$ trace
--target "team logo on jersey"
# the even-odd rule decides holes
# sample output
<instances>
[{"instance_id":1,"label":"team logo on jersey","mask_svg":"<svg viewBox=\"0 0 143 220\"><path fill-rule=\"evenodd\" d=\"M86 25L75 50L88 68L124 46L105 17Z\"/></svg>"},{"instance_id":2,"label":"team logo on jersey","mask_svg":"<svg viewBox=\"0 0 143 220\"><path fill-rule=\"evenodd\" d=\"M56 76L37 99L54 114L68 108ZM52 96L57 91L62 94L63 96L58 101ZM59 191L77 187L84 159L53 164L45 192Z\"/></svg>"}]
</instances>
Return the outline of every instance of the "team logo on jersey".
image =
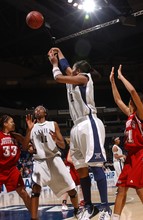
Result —
<instances>
[{"instance_id":1,"label":"team logo on jersey","mask_svg":"<svg viewBox=\"0 0 143 220\"><path fill-rule=\"evenodd\" d=\"M101 153L95 153L95 159L100 159L101 157Z\"/></svg>"},{"instance_id":2,"label":"team logo on jersey","mask_svg":"<svg viewBox=\"0 0 143 220\"><path fill-rule=\"evenodd\" d=\"M133 129L137 128L136 127L136 123L133 119L132 121L132 125L131 123Z\"/></svg>"}]
</instances>

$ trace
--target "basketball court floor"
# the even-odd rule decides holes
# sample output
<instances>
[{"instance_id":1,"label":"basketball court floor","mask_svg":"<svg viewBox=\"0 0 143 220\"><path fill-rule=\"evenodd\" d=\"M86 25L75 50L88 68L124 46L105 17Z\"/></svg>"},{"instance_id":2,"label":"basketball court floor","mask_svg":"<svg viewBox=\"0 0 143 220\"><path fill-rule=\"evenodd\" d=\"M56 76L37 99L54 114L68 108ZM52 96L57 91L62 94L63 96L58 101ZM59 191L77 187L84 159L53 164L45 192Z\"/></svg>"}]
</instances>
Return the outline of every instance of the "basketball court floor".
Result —
<instances>
[{"instance_id":1,"label":"basketball court floor","mask_svg":"<svg viewBox=\"0 0 143 220\"><path fill-rule=\"evenodd\" d=\"M61 204L62 198L57 198L48 187L46 187L42 189L42 190L40 198L39 215L40 220L74 220L73 215L73 208L69 200L68 202L69 210L67 211L62 212L61 209ZM30 216L22 201L19 197L16 192L6 193L4 190L0 195L0 220L30 220ZM121 220L142 220L143 218L143 210L142 205L134 189L129 189L126 205L123 211L121 218ZM108 181L108 196L111 209L113 210L114 206L116 187L110 182L112 181ZM92 182L92 198L94 202L94 203L98 208L100 203L100 199L96 185L97 184ZM28 178L27 180L27 188L26 188L30 195L31 191L31 190L28 186L29 182ZM98 220L98 215L91 219L95 220Z\"/></svg>"}]
</instances>

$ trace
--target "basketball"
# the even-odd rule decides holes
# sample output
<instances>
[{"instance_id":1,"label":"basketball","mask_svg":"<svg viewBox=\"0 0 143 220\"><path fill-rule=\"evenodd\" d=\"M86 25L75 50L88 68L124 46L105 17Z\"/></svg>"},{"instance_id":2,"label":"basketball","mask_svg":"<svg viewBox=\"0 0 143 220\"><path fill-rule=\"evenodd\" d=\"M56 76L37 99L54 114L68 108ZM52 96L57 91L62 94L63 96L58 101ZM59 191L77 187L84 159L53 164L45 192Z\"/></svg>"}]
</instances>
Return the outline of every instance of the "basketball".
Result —
<instances>
[{"instance_id":1,"label":"basketball","mask_svg":"<svg viewBox=\"0 0 143 220\"><path fill-rule=\"evenodd\" d=\"M32 29L38 29L42 26L44 22L44 18L42 14L40 12L36 11L32 11L28 13L26 17L26 22L28 26Z\"/></svg>"}]
</instances>

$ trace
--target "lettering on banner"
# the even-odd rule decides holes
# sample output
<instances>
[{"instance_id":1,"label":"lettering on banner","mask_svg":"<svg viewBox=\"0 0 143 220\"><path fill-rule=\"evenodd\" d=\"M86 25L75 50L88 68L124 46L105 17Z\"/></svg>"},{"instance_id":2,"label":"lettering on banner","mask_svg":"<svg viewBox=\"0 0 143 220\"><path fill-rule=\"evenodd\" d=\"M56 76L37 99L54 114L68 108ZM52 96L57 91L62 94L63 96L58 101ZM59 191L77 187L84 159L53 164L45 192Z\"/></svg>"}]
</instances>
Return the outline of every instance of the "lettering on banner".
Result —
<instances>
[{"instance_id":1,"label":"lettering on banner","mask_svg":"<svg viewBox=\"0 0 143 220\"><path fill-rule=\"evenodd\" d=\"M25 187L27 188L31 188L31 178L26 178L22 179L24 180Z\"/></svg>"},{"instance_id":2,"label":"lettering on banner","mask_svg":"<svg viewBox=\"0 0 143 220\"><path fill-rule=\"evenodd\" d=\"M106 177L107 181L115 178L115 171L107 171L109 172L105 172ZM94 177L93 173L89 173L89 175L92 181L94 181Z\"/></svg>"},{"instance_id":3,"label":"lettering on banner","mask_svg":"<svg viewBox=\"0 0 143 220\"><path fill-rule=\"evenodd\" d=\"M113 171L108 171L110 172L105 172L105 173L107 180L110 179L114 179L115 175L115 172Z\"/></svg>"},{"instance_id":4,"label":"lettering on banner","mask_svg":"<svg viewBox=\"0 0 143 220\"><path fill-rule=\"evenodd\" d=\"M108 188L112 187L111 188L115 186L116 180L116 176L115 171L105 171L105 174L107 181ZM97 185L95 179L94 181L94 177L93 173L89 173L89 175L91 179L92 186L92 190L97 190Z\"/></svg>"}]
</instances>

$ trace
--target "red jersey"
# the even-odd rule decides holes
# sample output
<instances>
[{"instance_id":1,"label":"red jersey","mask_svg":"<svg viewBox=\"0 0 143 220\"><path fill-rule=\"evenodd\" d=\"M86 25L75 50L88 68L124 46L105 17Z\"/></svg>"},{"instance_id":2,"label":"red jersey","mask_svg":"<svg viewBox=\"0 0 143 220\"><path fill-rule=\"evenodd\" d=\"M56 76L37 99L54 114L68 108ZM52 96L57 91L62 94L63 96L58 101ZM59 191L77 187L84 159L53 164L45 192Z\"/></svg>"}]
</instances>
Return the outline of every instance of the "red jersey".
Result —
<instances>
[{"instance_id":1,"label":"red jersey","mask_svg":"<svg viewBox=\"0 0 143 220\"><path fill-rule=\"evenodd\" d=\"M137 118L135 113L128 117L128 119L126 123L125 136L124 148L128 151L127 157L125 161L125 164L117 182L117 186L131 187L136 188L143 188L143 131L143 122L142 122Z\"/></svg>"},{"instance_id":2,"label":"red jersey","mask_svg":"<svg viewBox=\"0 0 143 220\"><path fill-rule=\"evenodd\" d=\"M128 118L126 124L125 134L124 145L125 149L131 153L134 153L140 150L141 149L143 149L143 122L140 121L137 117L135 113L133 114L131 114Z\"/></svg>"},{"instance_id":3,"label":"red jersey","mask_svg":"<svg viewBox=\"0 0 143 220\"><path fill-rule=\"evenodd\" d=\"M16 166L18 161L20 157L20 147L18 147L18 144L15 138L14 138L9 134L4 134L1 130L0 133L0 168L1 172L3 170L7 170L14 166Z\"/></svg>"}]
</instances>

